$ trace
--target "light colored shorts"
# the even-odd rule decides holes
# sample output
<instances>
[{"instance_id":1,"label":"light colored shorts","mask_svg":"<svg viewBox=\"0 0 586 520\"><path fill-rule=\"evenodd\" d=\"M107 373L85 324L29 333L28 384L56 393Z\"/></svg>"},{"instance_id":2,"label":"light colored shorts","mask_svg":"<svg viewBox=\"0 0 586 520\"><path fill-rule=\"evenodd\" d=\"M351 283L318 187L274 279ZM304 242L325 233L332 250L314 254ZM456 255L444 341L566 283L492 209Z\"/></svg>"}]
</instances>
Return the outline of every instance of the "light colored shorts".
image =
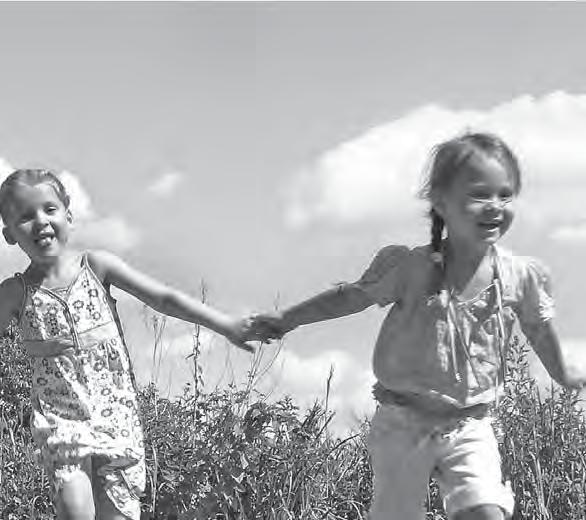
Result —
<instances>
[{"instance_id":1,"label":"light colored shorts","mask_svg":"<svg viewBox=\"0 0 586 520\"><path fill-rule=\"evenodd\" d=\"M501 508L507 517L511 516L514 508L514 497L509 483L503 483L498 446L492 426L492 418L485 416L443 421L426 416L410 407L391 404L380 404L372 420L368 441L374 473L374 495L368 520L423 520L425 516L424 503L429 479L431 474L438 480L448 518L452 518L456 513L481 505L495 505Z\"/></svg>"}]
</instances>

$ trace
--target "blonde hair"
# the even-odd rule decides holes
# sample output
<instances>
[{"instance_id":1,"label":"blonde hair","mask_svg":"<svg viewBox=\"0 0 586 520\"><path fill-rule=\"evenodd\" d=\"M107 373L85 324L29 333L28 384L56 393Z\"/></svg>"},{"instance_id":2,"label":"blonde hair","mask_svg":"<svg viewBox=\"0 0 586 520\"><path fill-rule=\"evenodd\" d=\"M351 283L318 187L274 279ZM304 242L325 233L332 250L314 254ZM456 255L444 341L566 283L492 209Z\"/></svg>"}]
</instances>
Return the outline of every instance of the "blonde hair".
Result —
<instances>
[{"instance_id":1,"label":"blonde hair","mask_svg":"<svg viewBox=\"0 0 586 520\"><path fill-rule=\"evenodd\" d=\"M48 184L53 188L61 202L68 208L70 204L70 198L65 189L64 185L53 171L45 169L18 169L13 172L4 180L0 186L0 215L5 222L10 203L10 196L14 189L19 185L34 186L40 184Z\"/></svg>"}]
</instances>

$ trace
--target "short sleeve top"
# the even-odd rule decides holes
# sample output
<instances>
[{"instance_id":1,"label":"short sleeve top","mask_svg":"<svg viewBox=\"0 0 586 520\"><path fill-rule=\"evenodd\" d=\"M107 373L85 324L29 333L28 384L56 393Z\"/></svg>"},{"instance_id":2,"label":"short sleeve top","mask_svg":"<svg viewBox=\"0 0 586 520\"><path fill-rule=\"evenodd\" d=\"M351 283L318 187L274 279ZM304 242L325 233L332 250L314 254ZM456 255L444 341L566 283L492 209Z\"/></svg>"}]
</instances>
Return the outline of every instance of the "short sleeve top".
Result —
<instances>
[{"instance_id":1,"label":"short sleeve top","mask_svg":"<svg viewBox=\"0 0 586 520\"><path fill-rule=\"evenodd\" d=\"M364 291L380 306L392 305L379 332L373 356L373 369L378 380L384 387L397 392L412 393L446 402L461 407L493 401L502 382L502 365L516 318L529 338L533 327L554 317L554 301L552 296L550 278L547 268L534 258L517 256L499 247L494 247L495 277L490 285L469 300L452 297L448 301L435 291L432 283L436 268L431 259L429 245L410 248L403 246L387 246L379 251L360 279L352 284Z\"/></svg>"}]
</instances>

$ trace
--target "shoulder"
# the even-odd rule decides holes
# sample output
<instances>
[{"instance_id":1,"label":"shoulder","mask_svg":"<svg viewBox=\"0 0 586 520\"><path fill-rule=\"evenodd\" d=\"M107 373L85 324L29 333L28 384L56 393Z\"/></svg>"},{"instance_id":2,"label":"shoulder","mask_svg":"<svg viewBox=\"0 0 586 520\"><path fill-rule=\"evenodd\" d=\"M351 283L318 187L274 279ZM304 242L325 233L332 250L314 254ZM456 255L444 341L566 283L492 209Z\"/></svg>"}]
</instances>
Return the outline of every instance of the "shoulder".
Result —
<instances>
[{"instance_id":1,"label":"shoulder","mask_svg":"<svg viewBox=\"0 0 586 520\"><path fill-rule=\"evenodd\" d=\"M375 256L375 260L390 262L396 263L407 259L413 254L418 254L418 248L411 248L405 245L387 245L378 250Z\"/></svg>"},{"instance_id":2,"label":"shoulder","mask_svg":"<svg viewBox=\"0 0 586 520\"><path fill-rule=\"evenodd\" d=\"M532 256L518 255L499 246L498 251L498 258L504 281L514 290L521 290L528 284L534 284L549 287L551 278L550 268L541 260Z\"/></svg>"},{"instance_id":3,"label":"shoulder","mask_svg":"<svg viewBox=\"0 0 586 520\"><path fill-rule=\"evenodd\" d=\"M13 276L3 280L0 284L0 300L4 301L5 298L22 297L23 295L23 290L24 290L22 281L17 276Z\"/></svg>"},{"instance_id":4,"label":"shoulder","mask_svg":"<svg viewBox=\"0 0 586 520\"><path fill-rule=\"evenodd\" d=\"M24 287L22 281L17 276L13 276L6 279L0 283L0 319L3 321L18 317L24 296Z\"/></svg>"},{"instance_id":5,"label":"shoulder","mask_svg":"<svg viewBox=\"0 0 586 520\"><path fill-rule=\"evenodd\" d=\"M102 282L107 281L110 274L125 264L117 255L105 250L89 250L85 252L86 260L89 266Z\"/></svg>"},{"instance_id":6,"label":"shoulder","mask_svg":"<svg viewBox=\"0 0 586 520\"><path fill-rule=\"evenodd\" d=\"M403 265L410 256L412 251L408 246L398 245L386 245L379 250L375 255L367 271L374 271L378 273L394 270Z\"/></svg>"}]
</instances>

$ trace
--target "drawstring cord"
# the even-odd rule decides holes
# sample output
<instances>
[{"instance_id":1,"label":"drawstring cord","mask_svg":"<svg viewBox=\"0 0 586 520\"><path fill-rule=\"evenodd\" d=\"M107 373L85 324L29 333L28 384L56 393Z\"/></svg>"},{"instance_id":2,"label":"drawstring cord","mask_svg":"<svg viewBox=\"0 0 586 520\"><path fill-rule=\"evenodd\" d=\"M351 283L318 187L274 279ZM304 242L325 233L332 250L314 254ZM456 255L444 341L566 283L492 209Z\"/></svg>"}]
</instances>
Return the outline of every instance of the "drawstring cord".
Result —
<instances>
[{"instance_id":1,"label":"drawstring cord","mask_svg":"<svg viewBox=\"0 0 586 520\"><path fill-rule=\"evenodd\" d=\"M451 348L451 354L455 378L458 383L462 381L462 376L459 369L457 359L457 345L456 336L457 336L462 349L472 373L478 385L480 385L478 374L472 362L469 346L469 340L466 340L464 332L461 329L458 319L452 291L447 291L448 295L447 304L447 317L448 331ZM496 316L497 326L496 336L499 361L503 384L505 380L505 343L506 337L504 321L502 276L497 255L494 246L491 249L491 257L493 272L491 288L494 287L497 310ZM495 381L495 401L497 406L499 399L498 391L499 381L499 371L497 370Z\"/></svg>"}]
</instances>

